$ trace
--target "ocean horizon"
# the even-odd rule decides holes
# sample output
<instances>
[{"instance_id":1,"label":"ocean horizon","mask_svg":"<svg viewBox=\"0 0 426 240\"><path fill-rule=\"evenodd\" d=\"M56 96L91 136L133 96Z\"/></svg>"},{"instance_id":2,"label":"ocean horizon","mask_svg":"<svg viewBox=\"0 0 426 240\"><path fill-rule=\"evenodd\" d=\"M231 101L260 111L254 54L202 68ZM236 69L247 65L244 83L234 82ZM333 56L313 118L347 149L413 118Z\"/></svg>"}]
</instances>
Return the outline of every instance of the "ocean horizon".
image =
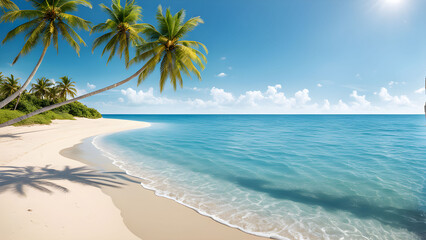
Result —
<instances>
[{"instance_id":1,"label":"ocean horizon","mask_svg":"<svg viewBox=\"0 0 426 240\"><path fill-rule=\"evenodd\" d=\"M104 118L114 118L149 122L151 127L95 137L91 142L117 165L131 175L141 178L141 186L155 191L157 195L172 199L220 222L256 235L282 239L425 239L426 220L425 159L426 134L423 115L271 115L224 114L192 115L187 114L131 115L104 114Z\"/></svg>"}]
</instances>

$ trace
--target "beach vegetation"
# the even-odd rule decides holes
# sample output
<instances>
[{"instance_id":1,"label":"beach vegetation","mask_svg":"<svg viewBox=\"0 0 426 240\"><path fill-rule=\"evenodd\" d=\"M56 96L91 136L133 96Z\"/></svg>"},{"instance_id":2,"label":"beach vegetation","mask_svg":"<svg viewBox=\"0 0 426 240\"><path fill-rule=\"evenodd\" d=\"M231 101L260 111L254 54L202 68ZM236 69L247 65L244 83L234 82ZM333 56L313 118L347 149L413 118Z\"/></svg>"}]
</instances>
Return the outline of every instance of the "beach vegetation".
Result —
<instances>
[{"instance_id":1,"label":"beach vegetation","mask_svg":"<svg viewBox=\"0 0 426 240\"><path fill-rule=\"evenodd\" d=\"M17 20L27 20L27 21L8 32L2 43L4 43L11 40L20 34L25 34L25 41L24 45L14 60L12 64L16 63L21 55L27 54L37 46L41 42L43 46L43 51L35 67L28 78L18 91L4 99L0 103L0 108L2 108L22 93L30 83L38 69L44 57L49 46L52 44L57 51L59 46L58 41L60 34L77 53L79 56L80 44L87 45L74 29L82 29L89 31L91 27L90 22L79 17L69 13L77 10L78 5L92 7L89 1L85 0L32 0L31 2L33 9L27 10L21 10L16 7L6 13L0 18L0 22L13 22ZM0 0L3 4L9 2L9 0Z\"/></svg>"},{"instance_id":2,"label":"beach vegetation","mask_svg":"<svg viewBox=\"0 0 426 240\"><path fill-rule=\"evenodd\" d=\"M31 117L19 122L14 124L16 126L26 125L41 124L50 124L53 120L57 119L61 119L74 120L74 118L71 114L67 113L49 111L42 114ZM25 115L25 113L24 112L5 109L1 109L0 112L0 122L5 122L19 117Z\"/></svg>"},{"instance_id":3,"label":"beach vegetation","mask_svg":"<svg viewBox=\"0 0 426 240\"><path fill-rule=\"evenodd\" d=\"M19 97L8 104L0 111L0 123L6 122L10 120L24 116L27 114L37 110L65 100L65 98L60 95L71 91L71 93L76 94L74 84L68 77L62 78L62 80L56 87L51 81L44 77L41 77L33 87L33 91L29 92L26 90L19 95ZM40 117L34 116L23 121L16 125L39 124L48 124L55 119L74 119L74 117L95 118L103 117L96 109L90 108L77 101L66 105L64 105L51 111L47 111L40 115ZM20 86L18 79L12 75L3 79L0 84L0 101L9 95L18 90Z\"/></svg>"}]
</instances>

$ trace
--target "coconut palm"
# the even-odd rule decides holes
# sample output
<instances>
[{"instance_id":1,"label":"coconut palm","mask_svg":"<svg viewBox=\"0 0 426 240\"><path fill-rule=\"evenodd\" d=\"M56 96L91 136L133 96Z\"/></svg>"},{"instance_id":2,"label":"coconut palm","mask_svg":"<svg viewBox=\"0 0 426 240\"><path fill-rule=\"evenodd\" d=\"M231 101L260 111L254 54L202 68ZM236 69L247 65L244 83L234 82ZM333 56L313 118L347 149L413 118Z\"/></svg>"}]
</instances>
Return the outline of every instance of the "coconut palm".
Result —
<instances>
[{"instance_id":1,"label":"coconut palm","mask_svg":"<svg viewBox=\"0 0 426 240\"><path fill-rule=\"evenodd\" d=\"M59 98L66 100L67 98L67 96L71 96L73 98L76 96L77 92L76 88L75 87L75 82L70 80L72 79L64 75L64 77L59 78L62 80L58 85L57 87L58 89Z\"/></svg>"},{"instance_id":2,"label":"coconut palm","mask_svg":"<svg viewBox=\"0 0 426 240\"><path fill-rule=\"evenodd\" d=\"M0 0L0 7L5 13L5 9L13 10L17 10L19 9L16 4L9 0Z\"/></svg>"},{"instance_id":3,"label":"coconut palm","mask_svg":"<svg viewBox=\"0 0 426 240\"><path fill-rule=\"evenodd\" d=\"M170 12L170 8L166 10L166 14L164 17L161 4L158 9L156 17L159 27L158 31L154 26L150 25L144 29L144 33L149 41L137 47L136 57L132 59L131 64L139 62L143 60L148 60L138 78L138 85L154 70L157 64L161 62L160 93L163 89L166 81L169 77L175 91L178 80L180 86L183 87L182 72L191 78L190 72L194 73L201 81L201 75L196 66L197 64L203 70L205 65L202 63L207 61L205 55L200 52L197 48L202 47L207 54L207 48L201 43L194 41L182 40L183 37L201 23L203 23L202 19L198 17L192 18L184 23L185 13L183 9L173 16Z\"/></svg>"},{"instance_id":4,"label":"coconut palm","mask_svg":"<svg viewBox=\"0 0 426 240\"><path fill-rule=\"evenodd\" d=\"M1 73L0 76L0 95L7 96L5 97L9 96L19 90L21 86L20 87L19 80L21 78L16 78L12 75L3 79L2 78ZM19 96L15 105L14 109L15 111L19 103L21 96L21 94L19 94Z\"/></svg>"},{"instance_id":5,"label":"coconut palm","mask_svg":"<svg viewBox=\"0 0 426 240\"><path fill-rule=\"evenodd\" d=\"M46 97L48 97L46 98L53 101L56 100L60 98L60 92L58 86L55 86L48 88L48 93Z\"/></svg>"},{"instance_id":6,"label":"coconut palm","mask_svg":"<svg viewBox=\"0 0 426 240\"><path fill-rule=\"evenodd\" d=\"M19 91L16 92L1 102L0 107L1 108L18 96L29 84L37 71L44 57L48 47L52 44L58 52L58 36L61 35L75 50L79 56L80 44L86 45L82 38L77 34L73 28L80 28L88 31L90 28L90 22L74 15L69 14L68 12L76 11L79 4L91 8L90 2L86 0L30 0L34 9L30 10L15 10L7 12L0 18L0 22L13 22L18 19L28 19L29 21L22 24L9 32L4 39L2 44L12 39L20 33L25 33L25 44L14 60L13 65L18 60L20 56L26 54L36 47L40 41L44 48L40 57L34 69Z\"/></svg>"},{"instance_id":7,"label":"coconut palm","mask_svg":"<svg viewBox=\"0 0 426 240\"><path fill-rule=\"evenodd\" d=\"M119 86L128 82L139 75L138 85L152 72L157 64L161 61L161 71L160 86L162 91L166 79L170 78L172 85L176 90L176 80L182 87L182 76L181 71L188 75L192 72L201 80L201 76L199 71L196 67L197 64L201 69L204 69L203 61L206 62L205 56L195 48L200 46L207 50L203 44L193 41L182 40L183 37L201 23L203 23L200 17L194 17L184 22L185 15L183 10L172 16L168 8L164 17L161 6L159 6L156 18L160 27L158 31L154 26L150 26L143 31L151 42L145 43L138 47L137 55L132 61L132 63L137 63L143 60L148 59L146 63L135 73L129 77L121 81L106 87L63 102L51 105L35 111L28 114L1 124L0 127L8 126L40 113L51 110L69 103L83 99Z\"/></svg>"},{"instance_id":8,"label":"coconut palm","mask_svg":"<svg viewBox=\"0 0 426 240\"><path fill-rule=\"evenodd\" d=\"M9 96L19 90L20 86L19 81L20 78L15 78L14 75L10 74L12 75L9 77L4 78L3 81L0 86L0 95L7 96L5 97Z\"/></svg>"},{"instance_id":9,"label":"coconut palm","mask_svg":"<svg viewBox=\"0 0 426 240\"><path fill-rule=\"evenodd\" d=\"M51 89L54 85L52 81L44 77L43 77L36 80L36 83L33 83L30 92L34 94L37 97L41 99L45 99L49 98L50 92L50 87Z\"/></svg>"},{"instance_id":10,"label":"coconut palm","mask_svg":"<svg viewBox=\"0 0 426 240\"><path fill-rule=\"evenodd\" d=\"M136 5L134 0L126 0L125 6L121 7L120 0L112 0L111 8L109 8L103 4L99 6L109 15L110 19L93 27L91 33L96 32L102 32L109 31L98 38L93 42L92 52L99 46L104 43L106 43L101 56L106 52L110 52L107 64L116 53L120 55L120 59L124 53L126 67L127 67L130 59L129 54L129 47L141 44L144 40L138 35L147 24L139 23L137 22L141 20L141 10L142 8Z\"/></svg>"}]
</instances>

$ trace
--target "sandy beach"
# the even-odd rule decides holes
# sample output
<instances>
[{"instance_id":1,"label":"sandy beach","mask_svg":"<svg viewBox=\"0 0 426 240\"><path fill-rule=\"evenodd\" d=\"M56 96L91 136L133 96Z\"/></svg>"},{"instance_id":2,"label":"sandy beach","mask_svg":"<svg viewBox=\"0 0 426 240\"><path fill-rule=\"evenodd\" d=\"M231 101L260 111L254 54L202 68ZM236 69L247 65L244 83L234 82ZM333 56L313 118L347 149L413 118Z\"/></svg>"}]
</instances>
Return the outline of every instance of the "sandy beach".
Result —
<instances>
[{"instance_id":1,"label":"sandy beach","mask_svg":"<svg viewBox=\"0 0 426 240\"><path fill-rule=\"evenodd\" d=\"M79 119L77 120L56 120L51 125L8 127L0 129L0 239L8 240L31 239L161 239L263 239L219 223L169 199L158 197L152 191L142 188L137 179L127 175L109 162L95 166L86 161L83 155L73 148L88 137L115 132L147 127L148 123L132 121L107 119Z\"/></svg>"}]
</instances>

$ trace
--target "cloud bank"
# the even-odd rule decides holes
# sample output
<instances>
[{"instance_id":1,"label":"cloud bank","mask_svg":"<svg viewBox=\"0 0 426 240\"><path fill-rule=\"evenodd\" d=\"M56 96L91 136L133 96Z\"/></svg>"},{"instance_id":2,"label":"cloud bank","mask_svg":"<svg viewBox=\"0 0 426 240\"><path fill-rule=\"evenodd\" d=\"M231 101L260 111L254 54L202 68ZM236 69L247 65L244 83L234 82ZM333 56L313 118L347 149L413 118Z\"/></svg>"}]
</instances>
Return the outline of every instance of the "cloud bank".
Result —
<instances>
[{"instance_id":1,"label":"cloud bank","mask_svg":"<svg viewBox=\"0 0 426 240\"><path fill-rule=\"evenodd\" d=\"M282 84L271 85L262 90L250 90L240 94L235 94L224 89L215 87L206 90L208 95L204 94L204 98L176 98L172 99L161 95L152 88L152 87L145 91L141 90L137 91L131 88L123 89L120 91L121 95L118 99L118 103L126 103L126 105L139 106L144 109L143 112L150 111L148 106L157 106L155 110L172 113L274 113L272 114L310 113L314 114L321 113L353 114L360 113L421 113L422 106L414 104L406 95L393 95L384 87L370 96L370 100L366 94L361 94L356 90L347 93L347 100L340 99L332 101L328 99L318 99L314 100L311 96L311 92L308 88L301 89L293 93L285 94Z\"/></svg>"}]
</instances>

